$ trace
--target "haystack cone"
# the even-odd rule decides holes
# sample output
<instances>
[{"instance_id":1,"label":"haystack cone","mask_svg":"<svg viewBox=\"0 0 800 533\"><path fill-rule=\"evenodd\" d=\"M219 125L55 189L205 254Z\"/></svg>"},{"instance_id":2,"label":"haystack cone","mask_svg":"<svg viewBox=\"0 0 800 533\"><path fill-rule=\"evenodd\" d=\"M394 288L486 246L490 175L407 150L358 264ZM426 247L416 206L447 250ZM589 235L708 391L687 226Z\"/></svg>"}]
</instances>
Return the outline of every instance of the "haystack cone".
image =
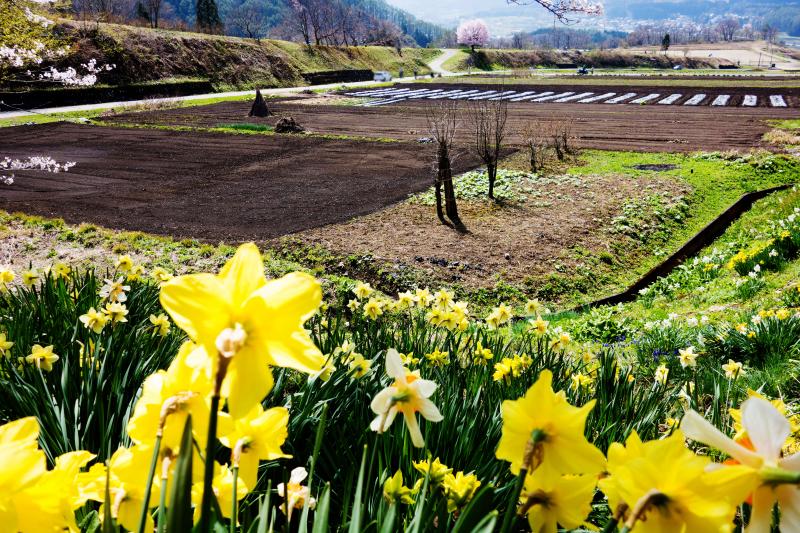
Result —
<instances>
[{"instance_id":1,"label":"haystack cone","mask_svg":"<svg viewBox=\"0 0 800 533\"><path fill-rule=\"evenodd\" d=\"M266 102L261 93L260 90L257 90L255 100L252 105L250 112L248 116L253 117L266 117L271 114L267 106Z\"/></svg>"}]
</instances>

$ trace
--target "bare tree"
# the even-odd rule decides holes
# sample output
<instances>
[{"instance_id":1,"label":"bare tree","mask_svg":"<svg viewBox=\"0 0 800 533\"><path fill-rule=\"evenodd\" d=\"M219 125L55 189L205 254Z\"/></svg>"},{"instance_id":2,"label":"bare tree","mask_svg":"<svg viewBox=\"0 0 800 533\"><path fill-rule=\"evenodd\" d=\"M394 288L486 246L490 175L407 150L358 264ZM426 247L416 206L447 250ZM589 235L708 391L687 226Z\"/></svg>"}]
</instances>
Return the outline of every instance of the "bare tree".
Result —
<instances>
[{"instance_id":1,"label":"bare tree","mask_svg":"<svg viewBox=\"0 0 800 533\"><path fill-rule=\"evenodd\" d=\"M266 31L266 23L264 19L264 15L263 8L258 5L253 1L248 1L232 9L227 19L230 27L244 36L259 41ZM157 0L147 0L151 2Z\"/></svg>"},{"instance_id":2,"label":"bare tree","mask_svg":"<svg viewBox=\"0 0 800 533\"><path fill-rule=\"evenodd\" d=\"M578 138L573 132L573 119L556 119L551 122L547 130L552 140L552 147L558 160L563 162L569 156L576 156L578 152L577 148Z\"/></svg>"},{"instance_id":3,"label":"bare tree","mask_svg":"<svg viewBox=\"0 0 800 533\"><path fill-rule=\"evenodd\" d=\"M161 11L162 4L162 0L144 0L143 4L146 9L148 15L148 19L152 28L159 28L159 19Z\"/></svg>"},{"instance_id":4,"label":"bare tree","mask_svg":"<svg viewBox=\"0 0 800 533\"><path fill-rule=\"evenodd\" d=\"M471 124L473 128L475 144L475 152L486 166L489 182L489 188L488 197L494 199L494 189L497 173L497 166L505 137L508 109L506 100L478 100L471 103L470 114Z\"/></svg>"},{"instance_id":5,"label":"bare tree","mask_svg":"<svg viewBox=\"0 0 800 533\"><path fill-rule=\"evenodd\" d=\"M550 157L552 136L550 132L551 128L550 124L542 121L538 121L527 122L520 133L524 144L528 150L531 173L543 169Z\"/></svg>"},{"instance_id":6,"label":"bare tree","mask_svg":"<svg viewBox=\"0 0 800 533\"><path fill-rule=\"evenodd\" d=\"M739 29L740 25L738 20L734 18L726 18L721 21L718 25L718 29L724 41L732 41L734 37L737 30Z\"/></svg>"},{"instance_id":7,"label":"bare tree","mask_svg":"<svg viewBox=\"0 0 800 533\"><path fill-rule=\"evenodd\" d=\"M431 105L426 108L426 115L430 134L436 144L435 183L436 213L441 223L462 232L466 232L466 228L458 215L457 204L452 177L452 164L455 134L460 124L460 109L457 101L444 100ZM444 210L442 204L442 190L444 190Z\"/></svg>"}]
</instances>

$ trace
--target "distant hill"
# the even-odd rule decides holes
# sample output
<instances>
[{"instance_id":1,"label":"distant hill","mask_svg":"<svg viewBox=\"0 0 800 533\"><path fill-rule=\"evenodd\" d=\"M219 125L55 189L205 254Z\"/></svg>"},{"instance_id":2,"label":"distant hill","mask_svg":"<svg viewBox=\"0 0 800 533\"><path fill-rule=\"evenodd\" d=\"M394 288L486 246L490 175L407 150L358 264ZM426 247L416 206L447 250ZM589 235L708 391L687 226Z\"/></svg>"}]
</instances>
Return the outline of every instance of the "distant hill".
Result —
<instances>
[{"instance_id":1,"label":"distant hill","mask_svg":"<svg viewBox=\"0 0 800 533\"><path fill-rule=\"evenodd\" d=\"M312 6L316 4L329 11L319 16L321 22L339 26L347 26L352 38L359 44L389 44L395 27L399 31L400 41L405 45L425 47L442 38L447 30L440 26L426 22L403 10L388 4L385 0L325 0L318 4L308 3ZM219 12L225 27L225 34L248 37L248 33L283 38L300 38L292 34L294 27L294 15L290 0L216 0ZM191 28L195 21L195 10L196 0L163 0L163 11L162 18ZM344 23L338 19L334 20L334 12L337 17L342 13L347 13L348 20ZM139 0L142 7L138 9L141 16L146 17L145 1ZM343 44L332 40L324 44Z\"/></svg>"},{"instance_id":2,"label":"distant hill","mask_svg":"<svg viewBox=\"0 0 800 533\"><path fill-rule=\"evenodd\" d=\"M633 25L638 21L663 21L682 16L702 22L728 15L734 15L753 20L766 21L782 30L794 35L800 35L800 0L604 0L606 14L603 19L595 19L597 25L610 29L631 29L613 26L617 24ZM427 0L387 0L393 5L436 23L453 26L460 20L479 17L485 20L495 35L508 35L517 31L528 31L554 24L552 16L539 6L527 6L509 5L506 0L438 0L434 2ZM586 25L591 25L593 21L587 21Z\"/></svg>"}]
</instances>

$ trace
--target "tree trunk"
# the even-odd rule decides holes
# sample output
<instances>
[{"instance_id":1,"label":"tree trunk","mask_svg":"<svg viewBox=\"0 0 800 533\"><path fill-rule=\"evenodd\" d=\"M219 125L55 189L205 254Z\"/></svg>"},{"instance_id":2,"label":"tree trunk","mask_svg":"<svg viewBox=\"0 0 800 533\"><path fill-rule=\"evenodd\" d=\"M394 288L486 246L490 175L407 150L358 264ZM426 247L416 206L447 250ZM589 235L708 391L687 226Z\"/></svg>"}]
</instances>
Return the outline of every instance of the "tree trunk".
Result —
<instances>
[{"instance_id":1,"label":"tree trunk","mask_svg":"<svg viewBox=\"0 0 800 533\"><path fill-rule=\"evenodd\" d=\"M435 184L435 188L436 208L437 216L440 221L443 225L450 226L450 224L445 217L442 204L442 184L438 176L437 176Z\"/></svg>"},{"instance_id":2,"label":"tree trunk","mask_svg":"<svg viewBox=\"0 0 800 533\"><path fill-rule=\"evenodd\" d=\"M466 230L458 214L457 205L452 176L451 164L448 149L444 146L440 146L438 153L438 179L444 185L445 199L445 208L448 219L456 229L462 232Z\"/></svg>"},{"instance_id":3,"label":"tree trunk","mask_svg":"<svg viewBox=\"0 0 800 533\"><path fill-rule=\"evenodd\" d=\"M489 182L489 190L488 194L489 198L494 199L494 188L496 176L496 165L489 163L487 166L487 171Z\"/></svg>"}]
</instances>

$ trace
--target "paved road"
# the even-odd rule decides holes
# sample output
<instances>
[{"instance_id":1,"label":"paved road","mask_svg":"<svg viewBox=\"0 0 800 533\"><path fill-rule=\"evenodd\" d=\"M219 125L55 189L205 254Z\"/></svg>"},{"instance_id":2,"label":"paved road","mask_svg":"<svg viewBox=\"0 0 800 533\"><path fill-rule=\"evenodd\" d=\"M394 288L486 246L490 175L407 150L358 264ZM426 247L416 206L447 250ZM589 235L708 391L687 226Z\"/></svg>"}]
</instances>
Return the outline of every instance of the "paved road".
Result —
<instances>
[{"instance_id":1,"label":"paved road","mask_svg":"<svg viewBox=\"0 0 800 533\"><path fill-rule=\"evenodd\" d=\"M443 64L459 52L457 49L443 49L443 53L429 63L429 66L434 73L445 75L454 75L455 73L448 70L444 69Z\"/></svg>"},{"instance_id":2,"label":"paved road","mask_svg":"<svg viewBox=\"0 0 800 533\"><path fill-rule=\"evenodd\" d=\"M145 104L199 100L211 98L220 98L244 96L251 96L255 94L255 90L202 94L186 96L112 102L36 109L34 113L43 114L51 114L130 107ZM321 85L279 88L262 90L262 94L279 96L292 94L306 90L318 90L348 88L369 87L380 83L372 81L365 81L361 82L339 83ZM463 74L444 70L441 65L456 53L456 50L444 50L442 54L433 60L429 65L431 70L444 76L454 76ZM33 113L28 111L9 111L0 113L0 120L28 116ZM406 77L393 80L399 82L414 81L415 77Z\"/></svg>"}]
</instances>

